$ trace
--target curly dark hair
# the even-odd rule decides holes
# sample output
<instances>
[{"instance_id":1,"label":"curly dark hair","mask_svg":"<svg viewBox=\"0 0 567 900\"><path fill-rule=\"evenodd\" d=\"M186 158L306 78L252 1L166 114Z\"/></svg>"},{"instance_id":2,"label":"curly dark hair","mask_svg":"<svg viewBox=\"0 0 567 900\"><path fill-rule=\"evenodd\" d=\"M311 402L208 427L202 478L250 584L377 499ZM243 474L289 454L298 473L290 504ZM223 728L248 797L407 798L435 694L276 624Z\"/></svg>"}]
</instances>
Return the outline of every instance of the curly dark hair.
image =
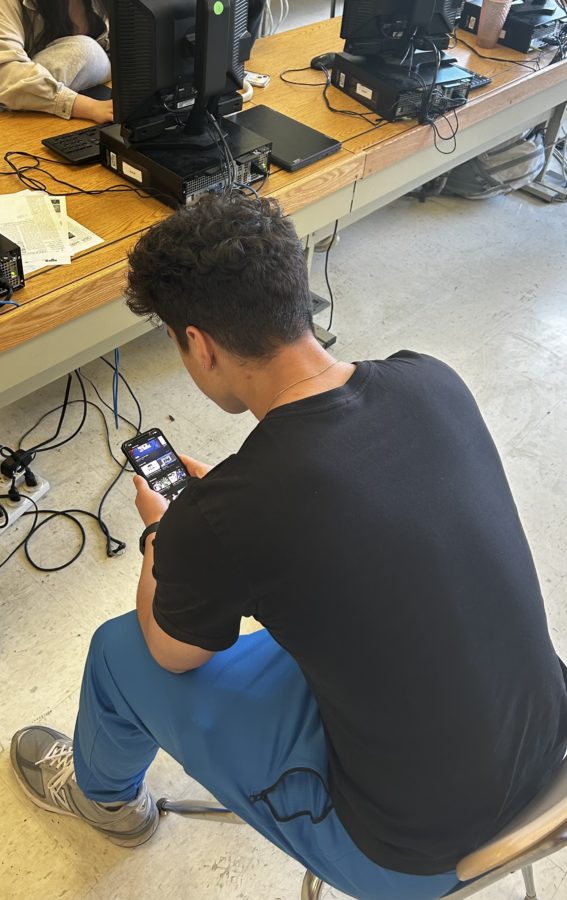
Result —
<instances>
[{"instance_id":1,"label":"curly dark hair","mask_svg":"<svg viewBox=\"0 0 567 900\"><path fill-rule=\"evenodd\" d=\"M228 195L205 194L191 207L179 211L144 234L130 254L127 295L128 308L136 314L163 321L173 330L181 347L187 349L186 327L192 325L206 332L228 351L244 358L269 357L281 345L292 343L313 329L311 296L304 253L293 224L273 199L250 198L240 194Z\"/></svg>"}]
</instances>

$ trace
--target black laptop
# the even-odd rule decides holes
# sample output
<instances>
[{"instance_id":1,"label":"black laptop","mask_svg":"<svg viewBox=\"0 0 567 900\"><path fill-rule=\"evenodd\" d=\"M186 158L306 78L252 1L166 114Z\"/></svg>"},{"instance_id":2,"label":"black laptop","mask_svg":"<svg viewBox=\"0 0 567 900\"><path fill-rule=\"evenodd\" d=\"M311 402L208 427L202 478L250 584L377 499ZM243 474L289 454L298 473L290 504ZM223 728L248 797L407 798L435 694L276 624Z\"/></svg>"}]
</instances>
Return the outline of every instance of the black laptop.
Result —
<instances>
[{"instance_id":1,"label":"black laptop","mask_svg":"<svg viewBox=\"0 0 567 900\"><path fill-rule=\"evenodd\" d=\"M271 158L274 163L289 171L295 171L338 151L341 147L341 142L265 106L259 104L231 116L236 122L272 142Z\"/></svg>"}]
</instances>

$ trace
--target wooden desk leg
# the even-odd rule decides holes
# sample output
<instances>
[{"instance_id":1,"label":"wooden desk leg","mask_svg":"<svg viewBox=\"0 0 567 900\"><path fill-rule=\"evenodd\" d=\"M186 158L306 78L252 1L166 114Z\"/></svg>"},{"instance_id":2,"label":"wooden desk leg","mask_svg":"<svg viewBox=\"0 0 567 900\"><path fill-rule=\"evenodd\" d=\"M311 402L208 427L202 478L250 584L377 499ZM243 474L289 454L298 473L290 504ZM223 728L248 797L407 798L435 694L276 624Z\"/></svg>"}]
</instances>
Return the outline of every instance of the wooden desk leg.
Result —
<instances>
[{"instance_id":1,"label":"wooden desk leg","mask_svg":"<svg viewBox=\"0 0 567 900\"><path fill-rule=\"evenodd\" d=\"M567 107L565 102L555 108L548 122L544 132L545 152L545 160L543 168L535 180L521 190L547 202L567 201L567 187L564 183L562 177L553 172L549 172L548 169L559 135L564 115Z\"/></svg>"}]
</instances>

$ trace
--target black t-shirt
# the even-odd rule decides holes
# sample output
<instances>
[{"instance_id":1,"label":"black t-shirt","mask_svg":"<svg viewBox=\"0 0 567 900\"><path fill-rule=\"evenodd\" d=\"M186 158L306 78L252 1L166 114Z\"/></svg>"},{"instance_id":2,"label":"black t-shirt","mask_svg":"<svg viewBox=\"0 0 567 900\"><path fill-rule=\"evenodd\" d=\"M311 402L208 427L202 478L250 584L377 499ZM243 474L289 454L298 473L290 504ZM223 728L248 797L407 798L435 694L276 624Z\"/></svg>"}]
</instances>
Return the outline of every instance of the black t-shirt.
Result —
<instances>
[{"instance_id":1,"label":"black t-shirt","mask_svg":"<svg viewBox=\"0 0 567 900\"><path fill-rule=\"evenodd\" d=\"M470 392L451 368L428 356L403 351L386 360L361 362L345 386L274 409L259 423L240 449L201 480L195 479L164 515L155 545L155 620L172 637L214 651L227 649L238 637L240 617L252 614L298 662L318 702L328 741L330 790L338 816L355 843L372 860L387 868L413 874L433 874L451 869L458 859L494 835L532 798L562 759L567 741L567 693L562 668L552 646L533 562L497 451Z\"/></svg>"}]
</instances>

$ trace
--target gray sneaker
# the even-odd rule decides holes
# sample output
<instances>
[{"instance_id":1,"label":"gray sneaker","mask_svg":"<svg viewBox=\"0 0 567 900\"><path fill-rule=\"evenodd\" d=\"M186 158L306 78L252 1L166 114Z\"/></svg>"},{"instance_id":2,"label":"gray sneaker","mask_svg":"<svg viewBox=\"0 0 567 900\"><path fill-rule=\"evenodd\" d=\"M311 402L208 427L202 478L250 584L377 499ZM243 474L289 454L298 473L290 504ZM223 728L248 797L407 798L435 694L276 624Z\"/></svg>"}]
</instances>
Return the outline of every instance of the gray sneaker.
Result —
<instances>
[{"instance_id":1,"label":"gray sneaker","mask_svg":"<svg viewBox=\"0 0 567 900\"><path fill-rule=\"evenodd\" d=\"M18 731L13 737L11 743L11 761L14 772L24 792L38 807L56 813L76 816L107 836L113 843L126 847L134 847L150 839L157 828L159 821L159 814L155 803L144 782L134 800L115 804L103 804L87 799L79 787L75 778L72 741L64 735L50 728L41 726L32 726Z\"/></svg>"}]
</instances>

